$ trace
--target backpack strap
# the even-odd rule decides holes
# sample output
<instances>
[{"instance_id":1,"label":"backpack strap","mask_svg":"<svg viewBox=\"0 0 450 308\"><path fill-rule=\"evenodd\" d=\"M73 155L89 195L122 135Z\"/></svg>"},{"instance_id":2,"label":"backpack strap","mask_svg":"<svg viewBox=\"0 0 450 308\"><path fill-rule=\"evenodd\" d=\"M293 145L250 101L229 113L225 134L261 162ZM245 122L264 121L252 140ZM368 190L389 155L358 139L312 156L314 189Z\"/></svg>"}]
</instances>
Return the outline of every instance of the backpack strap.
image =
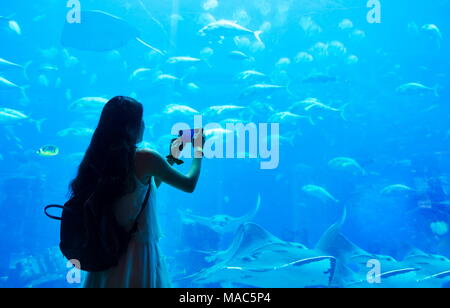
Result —
<instances>
[{"instance_id":1,"label":"backpack strap","mask_svg":"<svg viewBox=\"0 0 450 308\"><path fill-rule=\"evenodd\" d=\"M57 205L48 205L50 206L46 206L44 210L46 216L52 219L61 221L62 219L63 218L59 217L53 215L50 215L48 212L49 209L56 208L64 210L66 210L67 209L63 206Z\"/></svg>"},{"instance_id":2,"label":"backpack strap","mask_svg":"<svg viewBox=\"0 0 450 308\"><path fill-rule=\"evenodd\" d=\"M132 229L131 228L130 234L133 234L137 232L138 228L138 224L139 220L147 206L150 198L151 189L152 185L151 182L150 182L144 202L141 207L141 209L136 219Z\"/></svg>"}]
</instances>

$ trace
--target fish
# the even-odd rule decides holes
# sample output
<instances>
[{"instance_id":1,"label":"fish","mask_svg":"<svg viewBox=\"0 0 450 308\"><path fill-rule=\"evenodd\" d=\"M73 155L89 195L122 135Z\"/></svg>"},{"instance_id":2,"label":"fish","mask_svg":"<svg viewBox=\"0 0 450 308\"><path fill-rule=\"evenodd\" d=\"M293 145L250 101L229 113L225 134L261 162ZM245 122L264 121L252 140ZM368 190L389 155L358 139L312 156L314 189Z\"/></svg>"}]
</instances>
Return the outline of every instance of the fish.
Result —
<instances>
[{"instance_id":1,"label":"fish","mask_svg":"<svg viewBox=\"0 0 450 308\"><path fill-rule=\"evenodd\" d=\"M72 127L65 129L58 132L57 135L60 137L89 137L93 135L94 131L93 129L84 127Z\"/></svg>"},{"instance_id":2,"label":"fish","mask_svg":"<svg viewBox=\"0 0 450 308\"><path fill-rule=\"evenodd\" d=\"M235 60L240 60L238 61L245 60L249 60L253 58L249 56L243 52L239 51L231 51L229 54L229 58Z\"/></svg>"},{"instance_id":3,"label":"fish","mask_svg":"<svg viewBox=\"0 0 450 308\"><path fill-rule=\"evenodd\" d=\"M162 74L157 75L154 81L155 83L160 84L170 85L181 81L181 79L175 76L168 74L160 73Z\"/></svg>"},{"instance_id":4,"label":"fish","mask_svg":"<svg viewBox=\"0 0 450 308\"><path fill-rule=\"evenodd\" d=\"M246 286L262 288L296 288L319 287L328 287L333 278L335 269L335 257L321 255L315 251L307 249L303 244L286 242L276 237L261 227L253 223L247 223L240 226L229 248L216 254L207 260L214 262L210 267L192 275L182 278L188 280L196 287L206 287L212 285L232 286L233 287Z\"/></svg>"},{"instance_id":5,"label":"fish","mask_svg":"<svg viewBox=\"0 0 450 308\"><path fill-rule=\"evenodd\" d=\"M236 22L222 19L222 20L212 22L201 29L198 32L200 36L207 36L226 37L231 36L233 37L245 35L251 35L260 43L262 43L261 37L262 31L253 31L237 24Z\"/></svg>"},{"instance_id":6,"label":"fish","mask_svg":"<svg viewBox=\"0 0 450 308\"><path fill-rule=\"evenodd\" d=\"M126 21L109 13L97 10L97 11L81 11L82 23L70 23L66 22L63 29L61 40L63 46L85 51L105 52L115 50L123 47L133 40L134 40L147 47L156 53L162 55L166 54L159 49L150 45L140 38L138 30Z\"/></svg>"},{"instance_id":7,"label":"fish","mask_svg":"<svg viewBox=\"0 0 450 308\"><path fill-rule=\"evenodd\" d=\"M264 97L268 97L281 90L287 90L287 87L285 86L269 84L256 84L246 88L241 94L241 98L247 98Z\"/></svg>"},{"instance_id":8,"label":"fish","mask_svg":"<svg viewBox=\"0 0 450 308\"><path fill-rule=\"evenodd\" d=\"M75 113L85 114L100 113L101 111L107 103L108 99L101 97L84 97L77 100L70 104L68 110Z\"/></svg>"},{"instance_id":9,"label":"fish","mask_svg":"<svg viewBox=\"0 0 450 308\"><path fill-rule=\"evenodd\" d=\"M351 158L345 157L336 157L328 162L328 166L334 170L343 171L351 173L355 175L363 175L367 173L364 170L356 160Z\"/></svg>"},{"instance_id":10,"label":"fish","mask_svg":"<svg viewBox=\"0 0 450 308\"><path fill-rule=\"evenodd\" d=\"M201 89L197 84L193 83L188 83L186 86L186 88L189 92L194 93L196 93L200 91Z\"/></svg>"},{"instance_id":11,"label":"fish","mask_svg":"<svg viewBox=\"0 0 450 308\"><path fill-rule=\"evenodd\" d=\"M17 89L21 89L23 88L19 86L3 77L0 76L0 90Z\"/></svg>"},{"instance_id":12,"label":"fish","mask_svg":"<svg viewBox=\"0 0 450 308\"><path fill-rule=\"evenodd\" d=\"M345 19L341 21L338 26L340 30L347 31L353 29L354 25L352 21L349 19Z\"/></svg>"},{"instance_id":13,"label":"fish","mask_svg":"<svg viewBox=\"0 0 450 308\"><path fill-rule=\"evenodd\" d=\"M38 155L44 157L53 157L58 155L60 151L58 147L53 145L46 145L42 147L35 153Z\"/></svg>"},{"instance_id":14,"label":"fish","mask_svg":"<svg viewBox=\"0 0 450 308\"><path fill-rule=\"evenodd\" d=\"M230 129L218 128L214 128L212 129L208 129L204 131L204 134L208 143L210 144L218 140L220 140L220 142L224 142L224 138L228 138L229 136L233 136L233 138L235 134L239 136L239 132L235 129L231 130ZM240 158L239 153L237 153L237 157Z\"/></svg>"},{"instance_id":15,"label":"fish","mask_svg":"<svg viewBox=\"0 0 450 308\"><path fill-rule=\"evenodd\" d=\"M422 26L421 30L426 34L433 40L434 40L437 45L437 49L441 49L441 45L442 41L443 38L442 33L438 26L437 26L434 24L426 24Z\"/></svg>"},{"instance_id":16,"label":"fish","mask_svg":"<svg viewBox=\"0 0 450 308\"><path fill-rule=\"evenodd\" d=\"M450 271L450 261L447 257L439 255L425 253L425 252L415 247L411 247L407 253L403 261L405 263L412 267L420 269L420 274L423 276L428 276L447 271Z\"/></svg>"},{"instance_id":17,"label":"fish","mask_svg":"<svg viewBox=\"0 0 450 308\"><path fill-rule=\"evenodd\" d=\"M434 24L426 24L422 26L422 30L427 32L434 36L435 37L441 40L442 40L443 36L442 37L442 33L439 28L439 27Z\"/></svg>"},{"instance_id":18,"label":"fish","mask_svg":"<svg viewBox=\"0 0 450 308\"><path fill-rule=\"evenodd\" d=\"M206 109L203 113L204 116L210 116L214 117L225 116L239 116L239 115L242 111L246 109L246 107L233 105L223 105L219 106L211 106Z\"/></svg>"},{"instance_id":19,"label":"fish","mask_svg":"<svg viewBox=\"0 0 450 308\"><path fill-rule=\"evenodd\" d=\"M22 33L21 27L20 26L17 21L11 19L7 17L0 16L0 24L6 26L7 30L12 32L15 34L20 36Z\"/></svg>"},{"instance_id":20,"label":"fish","mask_svg":"<svg viewBox=\"0 0 450 308\"><path fill-rule=\"evenodd\" d=\"M389 256L378 255L367 252L346 238L341 232L342 227L346 219L347 212L344 208L343 214L339 221L328 229L322 236L314 250L336 257L336 268L332 287L365 288L398 288L411 287L415 288L420 287L440 287L448 278L446 271L450 270L450 262L446 257L429 255L417 249L413 248L401 262ZM371 278L379 279L379 283L369 283L367 275L369 270L368 265L370 261L378 261L380 264L380 273Z\"/></svg>"},{"instance_id":21,"label":"fish","mask_svg":"<svg viewBox=\"0 0 450 308\"><path fill-rule=\"evenodd\" d=\"M302 191L308 195L316 198L320 200L321 202L326 203L330 202L339 203L339 201L324 188L319 186L313 185L306 185L302 187Z\"/></svg>"},{"instance_id":22,"label":"fish","mask_svg":"<svg viewBox=\"0 0 450 308\"><path fill-rule=\"evenodd\" d=\"M129 80L132 81L146 81L151 80L154 76L154 70L153 70L149 68L140 68L138 69L137 69L130 75Z\"/></svg>"},{"instance_id":23,"label":"fish","mask_svg":"<svg viewBox=\"0 0 450 308\"><path fill-rule=\"evenodd\" d=\"M248 81L246 80L252 81L259 80L267 78L267 75L263 73L257 71L251 70L246 70L248 71L244 71L236 75L236 79L239 80Z\"/></svg>"},{"instance_id":24,"label":"fish","mask_svg":"<svg viewBox=\"0 0 450 308\"><path fill-rule=\"evenodd\" d=\"M310 116L313 124L315 124L317 120L324 120L323 116L328 113L338 113L343 120L347 121L346 111L349 104L345 104L339 108L332 107L321 102L316 98L308 98L302 101L294 103L289 109L292 112L300 114L305 113Z\"/></svg>"},{"instance_id":25,"label":"fish","mask_svg":"<svg viewBox=\"0 0 450 308\"><path fill-rule=\"evenodd\" d=\"M178 57L172 57L167 60L167 63L170 64L193 64L197 63L202 62L202 60L197 58L182 56Z\"/></svg>"},{"instance_id":26,"label":"fish","mask_svg":"<svg viewBox=\"0 0 450 308\"><path fill-rule=\"evenodd\" d=\"M410 187L406 185L400 184L393 184L395 185L391 185L387 186L380 191L381 194L387 196L396 195L414 192L415 190Z\"/></svg>"},{"instance_id":27,"label":"fish","mask_svg":"<svg viewBox=\"0 0 450 308\"><path fill-rule=\"evenodd\" d=\"M432 94L437 97L439 97L438 88L437 86L433 88L428 87L420 83L406 83L397 88L396 91L398 94L405 95L421 95Z\"/></svg>"},{"instance_id":28,"label":"fish","mask_svg":"<svg viewBox=\"0 0 450 308\"><path fill-rule=\"evenodd\" d=\"M35 124L38 131L40 132L41 130L42 125L46 120L47 119L36 120L32 119L27 115L20 111L8 108L0 108L0 125L6 125L4 126L14 125L22 123L26 121L29 121Z\"/></svg>"},{"instance_id":29,"label":"fish","mask_svg":"<svg viewBox=\"0 0 450 308\"><path fill-rule=\"evenodd\" d=\"M295 60L295 61L298 65L298 63L310 63L314 61L314 56L306 52L300 52L296 55Z\"/></svg>"},{"instance_id":30,"label":"fish","mask_svg":"<svg viewBox=\"0 0 450 308\"><path fill-rule=\"evenodd\" d=\"M28 120L29 118L28 116L21 112L13 109L5 108L0 108L0 122L1 124L5 124L14 123L19 121Z\"/></svg>"},{"instance_id":31,"label":"fish","mask_svg":"<svg viewBox=\"0 0 450 308\"><path fill-rule=\"evenodd\" d=\"M14 63L2 58L0 58L0 71L8 70L9 69L24 69L25 67L21 65Z\"/></svg>"},{"instance_id":32,"label":"fish","mask_svg":"<svg viewBox=\"0 0 450 308\"><path fill-rule=\"evenodd\" d=\"M259 211L261 204L261 198L259 195L255 208L245 215L241 217L233 217L225 214L212 216L213 217L207 217L195 215L185 211L180 212L181 217L184 224L194 224L194 223L202 225L222 235L228 233L232 232L236 232L241 225L247 222L252 221Z\"/></svg>"},{"instance_id":33,"label":"fish","mask_svg":"<svg viewBox=\"0 0 450 308\"><path fill-rule=\"evenodd\" d=\"M200 114L200 112L196 110L195 109L185 105L171 104L167 106L163 112L165 114L175 116L173 115L191 116Z\"/></svg>"}]
</instances>

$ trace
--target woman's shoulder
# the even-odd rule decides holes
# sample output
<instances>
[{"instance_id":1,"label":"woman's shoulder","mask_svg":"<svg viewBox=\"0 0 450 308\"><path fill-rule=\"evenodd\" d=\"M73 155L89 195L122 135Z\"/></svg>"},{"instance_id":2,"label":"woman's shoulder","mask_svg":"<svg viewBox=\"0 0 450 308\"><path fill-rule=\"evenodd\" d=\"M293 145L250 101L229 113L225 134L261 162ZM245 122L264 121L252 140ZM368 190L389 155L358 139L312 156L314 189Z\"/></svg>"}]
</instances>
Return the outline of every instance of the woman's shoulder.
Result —
<instances>
[{"instance_id":1,"label":"woman's shoulder","mask_svg":"<svg viewBox=\"0 0 450 308\"><path fill-rule=\"evenodd\" d=\"M157 159L161 157L161 155L155 150L148 148L139 148L136 152L136 160L139 161L144 161Z\"/></svg>"}]
</instances>

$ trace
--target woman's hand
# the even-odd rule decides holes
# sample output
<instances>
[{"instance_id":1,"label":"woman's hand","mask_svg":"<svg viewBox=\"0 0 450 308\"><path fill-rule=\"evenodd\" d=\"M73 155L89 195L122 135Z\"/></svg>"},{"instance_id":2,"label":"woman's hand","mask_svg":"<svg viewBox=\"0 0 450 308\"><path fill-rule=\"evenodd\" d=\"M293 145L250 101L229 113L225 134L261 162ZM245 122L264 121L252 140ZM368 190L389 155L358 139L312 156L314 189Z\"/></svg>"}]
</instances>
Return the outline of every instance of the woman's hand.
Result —
<instances>
[{"instance_id":1,"label":"woman's hand","mask_svg":"<svg viewBox=\"0 0 450 308\"><path fill-rule=\"evenodd\" d=\"M174 165L175 164L180 165L184 163L182 160L179 160L180 157L184 147L184 145L181 139L180 138L176 138L171 141L170 148L170 153L168 157L167 155L167 160L170 165Z\"/></svg>"}]
</instances>

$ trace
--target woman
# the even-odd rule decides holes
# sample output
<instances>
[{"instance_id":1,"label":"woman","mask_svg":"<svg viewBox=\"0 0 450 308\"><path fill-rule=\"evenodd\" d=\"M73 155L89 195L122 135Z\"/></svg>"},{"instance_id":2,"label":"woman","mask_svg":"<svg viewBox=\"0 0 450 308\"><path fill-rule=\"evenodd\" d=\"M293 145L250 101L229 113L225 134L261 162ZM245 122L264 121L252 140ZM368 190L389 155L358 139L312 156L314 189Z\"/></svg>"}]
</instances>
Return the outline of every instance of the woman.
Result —
<instances>
[{"instance_id":1,"label":"woman","mask_svg":"<svg viewBox=\"0 0 450 308\"><path fill-rule=\"evenodd\" d=\"M143 106L133 99L125 97L115 97L108 102L104 108L97 128L93 136L91 143L81 164L77 176L71 185L72 197L88 198L95 191L101 195L102 204L110 205L107 210L114 211L114 216L121 227L130 232L137 219L138 231L133 235L126 252L120 259L118 266L99 273L89 273L85 283L86 288L157 288L170 287L169 279L164 267L158 246L160 235L156 214L156 190L162 182L184 191L191 193L195 190L199 177L201 168L201 158L194 158L189 174L183 175L175 170L156 152L149 150L140 150L135 146L142 142L145 127L143 121ZM139 215L148 191L151 184L150 196L141 216ZM197 148L195 157L201 157L202 148ZM196 139L204 136L195 136Z\"/></svg>"}]
</instances>

